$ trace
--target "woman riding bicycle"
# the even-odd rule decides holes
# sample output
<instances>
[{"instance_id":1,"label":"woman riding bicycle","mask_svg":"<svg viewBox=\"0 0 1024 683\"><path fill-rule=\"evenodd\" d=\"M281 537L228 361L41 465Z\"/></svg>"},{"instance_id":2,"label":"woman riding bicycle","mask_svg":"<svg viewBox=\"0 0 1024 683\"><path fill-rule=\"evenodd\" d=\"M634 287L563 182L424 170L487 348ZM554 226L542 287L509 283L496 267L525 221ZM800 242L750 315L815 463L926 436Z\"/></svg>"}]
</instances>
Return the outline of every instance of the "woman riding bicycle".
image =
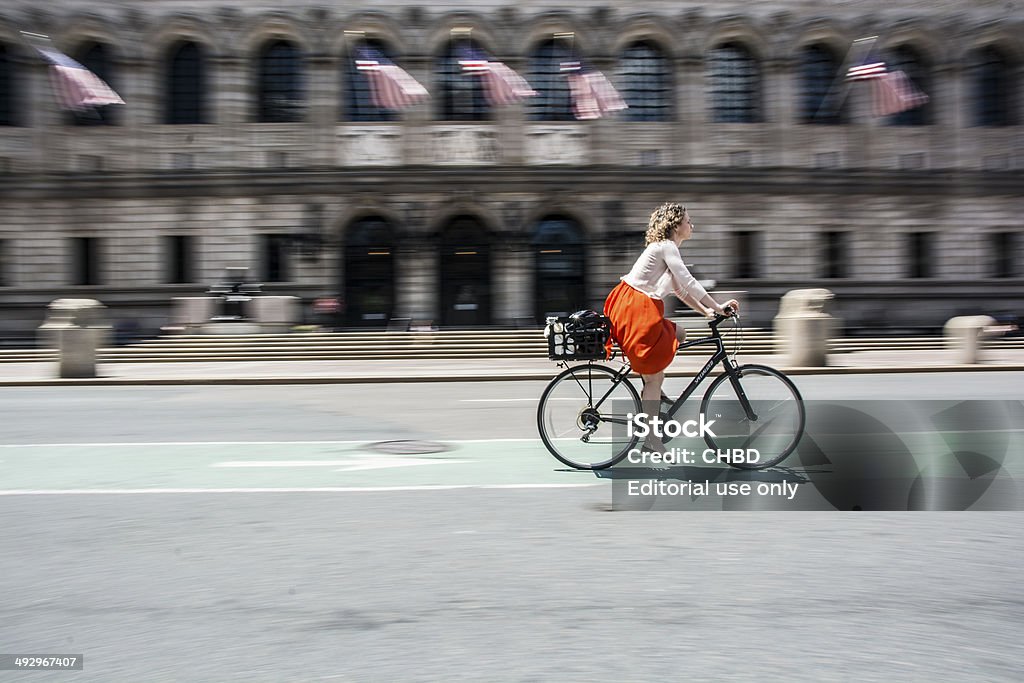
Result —
<instances>
[{"instance_id":1,"label":"woman riding bicycle","mask_svg":"<svg viewBox=\"0 0 1024 683\"><path fill-rule=\"evenodd\" d=\"M687 269L680 254L679 245L692 236L693 226L685 206L675 203L665 203L652 213L645 236L646 247L629 272L609 294L604 305L604 313L610 319L612 337L619 345L634 370L642 376L644 384L641 394L644 410L650 414L658 415L665 369L671 364L680 343L685 340L686 331L665 318L664 299L673 294L695 311L706 317L738 312L738 302L733 299L721 305L713 299ZM652 445L657 449L661 444L654 439Z\"/></svg>"}]
</instances>

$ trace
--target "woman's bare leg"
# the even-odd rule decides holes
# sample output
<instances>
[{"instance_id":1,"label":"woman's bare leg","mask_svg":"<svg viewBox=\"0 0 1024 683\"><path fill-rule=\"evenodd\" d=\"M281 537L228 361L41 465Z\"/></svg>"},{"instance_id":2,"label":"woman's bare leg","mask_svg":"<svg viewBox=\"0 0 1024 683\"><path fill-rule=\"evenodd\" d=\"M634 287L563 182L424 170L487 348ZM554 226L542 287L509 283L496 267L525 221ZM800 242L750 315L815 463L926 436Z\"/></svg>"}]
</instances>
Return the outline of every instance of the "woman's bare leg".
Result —
<instances>
[{"instance_id":1,"label":"woman's bare leg","mask_svg":"<svg viewBox=\"0 0 1024 683\"><path fill-rule=\"evenodd\" d=\"M660 415L662 411L663 384L665 376L664 371L658 373L641 375L643 382L643 386L641 394L641 399L644 412L650 417ZM652 434L646 438L645 447L651 450L663 452L666 448L659 437ZM686 329L676 324L674 332L679 343L683 343L686 338Z\"/></svg>"},{"instance_id":2,"label":"woman's bare leg","mask_svg":"<svg viewBox=\"0 0 1024 683\"><path fill-rule=\"evenodd\" d=\"M641 394L642 408L649 418L660 415L661 409L661 403L662 387L665 375L663 371L658 373L641 375L644 382ZM645 447L649 450L663 452L666 448L661 439L652 433L645 439Z\"/></svg>"}]
</instances>

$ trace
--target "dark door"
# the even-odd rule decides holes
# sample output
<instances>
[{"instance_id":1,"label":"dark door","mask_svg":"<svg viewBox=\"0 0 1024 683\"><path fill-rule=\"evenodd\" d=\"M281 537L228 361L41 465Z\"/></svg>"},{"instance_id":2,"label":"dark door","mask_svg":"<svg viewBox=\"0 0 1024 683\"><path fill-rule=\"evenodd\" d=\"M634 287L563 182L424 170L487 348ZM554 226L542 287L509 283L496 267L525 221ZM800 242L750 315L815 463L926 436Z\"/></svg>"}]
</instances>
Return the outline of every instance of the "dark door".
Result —
<instances>
[{"instance_id":1,"label":"dark door","mask_svg":"<svg viewBox=\"0 0 1024 683\"><path fill-rule=\"evenodd\" d=\"M440 278L441 286L441 324L448 327L473 327L491 324L491 268L490 237L483 225L473 217L464 216L453 219L443 230L441 238Z\"/></svg>"},{"instance_id":2,"label":"dark door","mask_svg":"<svg viewBox=\"0 0 1024 683\"><path fill-rule=\"evenodd\" d=\"M392 315L394 308L394 231L388 222L380 218L372 217L358 220L348 228L344 253L344 316L346 327L385 327Z\"/></svg>"},{"instance_id":3,"label":"dark door","mask_svg":"<svg viewBox=\"0 0 1024 683\"><path fill-rule=\"evenodd\" d=\"M548 216L539 221L531 239L531 247L534 253L535 264L535 313L538 322L543 322L547 316L563 316L586 307L585 270L585 256L583 232L576 221L563 216Z\"/></svg>"}]
</instances>

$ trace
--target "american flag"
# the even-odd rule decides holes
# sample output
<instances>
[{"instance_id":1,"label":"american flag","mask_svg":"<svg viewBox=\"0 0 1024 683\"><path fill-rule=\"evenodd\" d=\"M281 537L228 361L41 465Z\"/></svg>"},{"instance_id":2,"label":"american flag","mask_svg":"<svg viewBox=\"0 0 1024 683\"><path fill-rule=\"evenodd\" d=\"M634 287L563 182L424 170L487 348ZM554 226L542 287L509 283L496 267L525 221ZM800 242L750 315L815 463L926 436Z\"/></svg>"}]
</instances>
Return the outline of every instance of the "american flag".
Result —
<instances>
[{"instance_id":1,"label":"american flag","mask_svg":"<svg viewBox=\"0 0 1024 683\"><path fill-rule=\"evenodd\" d=\"M60 107L71 110L83 110L88 108L116 104L124 104L123 99L101 79L82 65L56 49L49 47L38 47L38 52L50 64L53 85Z\"/></svg>"},{"instance_id":2,"label":"american flag","mask_svg":"<svg viewBox=\"0 0 1024 683\"><path fill-rule=\"evenodd\" d=\"M560 71L567 74L573 106L574 114L578 120L597 119L607 113L628 108L627 104L605 75L599 71L588 67L578 60L561 62Z\"/></svg>"},{"instance_id":3,"label":"american flag","mask_svg":"<svg viewBox=\"0 0 1024 683\"><path fill-rule=\"evenodd\" d=\"M427 90L409 74L389 60L377 49L365 46L357 50L356 69L364 73L369 81L372 101L375 106L391 110L399 110L420 102L429 96Z\"/></svg>"},{"instance_id":4,"label":"american flag","mask_svg":"<svg viewBox=\"0 0 1024 683\"><path fill-rule=\"evenodd\" d=\"M845 78L848 82L869 81L872 91L873 113L878 117L891 115L923 105L929 100L928 96L919 90L902 71L889 71L884 62L864 62L850 67Z\"/></svg>"},{"instance_id":5,"label":"american flag","mask_svg":"<svg viewBox=\"0 0 1024 683\"><path fill-rule=\"evenodd\" d=\"M458 61L464 73L478 75L484 79L484 86L486 98L491 105L502 105L514 103L537 94L523 77L502 62L491 60L479 50L463 49Z\"/></svg>"}]
</instances>

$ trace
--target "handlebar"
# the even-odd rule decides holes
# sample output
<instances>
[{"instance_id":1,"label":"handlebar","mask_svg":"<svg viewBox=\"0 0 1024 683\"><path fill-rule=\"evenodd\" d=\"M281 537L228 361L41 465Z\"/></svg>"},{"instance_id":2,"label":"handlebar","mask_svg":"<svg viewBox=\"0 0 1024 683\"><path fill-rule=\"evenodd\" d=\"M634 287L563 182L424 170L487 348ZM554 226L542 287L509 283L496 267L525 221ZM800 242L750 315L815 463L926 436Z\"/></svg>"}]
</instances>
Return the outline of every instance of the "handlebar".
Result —
<instances>
[{"instance_id":1,"label":"handlebar","mask_svg":"<svg viewBox=\"0 0 1024 683\"><path fill-rule=\"evenodd\" d=\"M735 316L735 311L733 311L731 307L725 307L726 316L716 313L713 319L709 324L710 328L715 328L722 322Z\"/></svg>"}]
</instances>

